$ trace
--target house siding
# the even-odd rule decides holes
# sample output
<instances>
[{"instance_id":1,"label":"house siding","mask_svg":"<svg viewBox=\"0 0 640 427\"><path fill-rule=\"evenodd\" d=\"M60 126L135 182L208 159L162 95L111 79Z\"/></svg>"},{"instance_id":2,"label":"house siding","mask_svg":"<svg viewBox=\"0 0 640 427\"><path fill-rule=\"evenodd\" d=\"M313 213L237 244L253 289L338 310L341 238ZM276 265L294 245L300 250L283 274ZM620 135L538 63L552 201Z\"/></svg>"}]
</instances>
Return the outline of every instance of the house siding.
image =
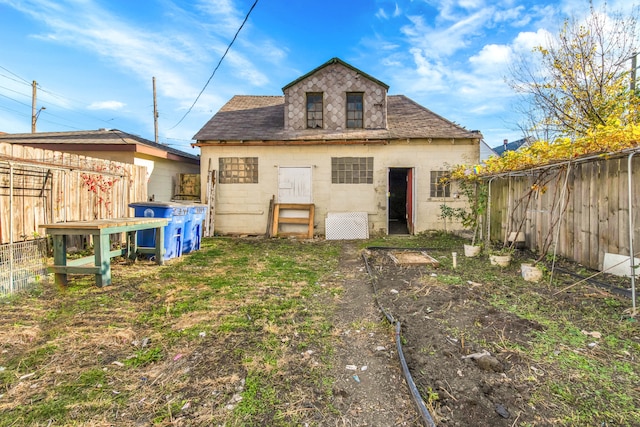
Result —
<instances>
[{"instance_id":1,"label":"house siding","mask_svg":"<svg viewBox=\"0 0 640 427\"><path fill-rule=\"evenodd\" d=\"M285 101L284 128L290 130L302 130L307 128L306 113L306 93L313 92L323 92L323 129L334 130L342 130L346 128L346 93L351 92L363 92L363 128L368 129L384 129L387 125L386 88L371 80L354 70L335 62L321 69L311 76L285 89L284 93Z\"/></svg>"},{"instance_id":2,"label":"house siding","mask_svg":"<svg viewBox=\"0 0 640 427\"><path fill-rule=\"evenodd\" d=\"M462 157L476 163L480 155L478 143L470 140L453 143L449 140L421 141L393 141L388 145L337 145L246 147L201 146L202 164L218 165L219 157L259 157L259 182L255 184L217 184L215 231L221 234L264 234L267 228L269 202L273 196L278 194L278 167L312 167L312 200L315 205L315 234L325 234L324 219L328 212L368 212L370 232L387 233L387 186L389 168L414 168L415 198L415 232L442 228L442 221L438 218L444 198L430 198L430 171L435 170L446 170L448 165L459 163ZM331 184L331 157L374 157L374 169L373 184ZM460 201L447 197L447 202L455 206ZM204 180L201 188L207 188ZM200 177L206 177L206 173L202 173Z\"/></svg>"},{"instance_id":3,"label":"house siding","mask_svg":"<svg viewBox=\"0 0 640 427\"><path fill-rule=\"evenodd\" d=\"M177 189L178 174L200 174L200 166L161 159L157 159L153 161L153 166L151 169L148 184L148 198L157 201L170 201L175 194Z\"/></svg>"}]
</instances>

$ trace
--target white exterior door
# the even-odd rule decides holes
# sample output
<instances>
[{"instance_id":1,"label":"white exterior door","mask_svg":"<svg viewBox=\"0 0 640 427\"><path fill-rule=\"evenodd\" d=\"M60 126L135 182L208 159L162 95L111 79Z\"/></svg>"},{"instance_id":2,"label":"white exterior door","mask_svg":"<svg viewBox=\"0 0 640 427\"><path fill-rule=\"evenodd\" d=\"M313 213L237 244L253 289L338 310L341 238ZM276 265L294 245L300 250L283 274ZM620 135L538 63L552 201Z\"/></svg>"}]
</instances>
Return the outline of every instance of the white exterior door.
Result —
<instances>
[{"instance_id":1,"label":"white exterior door","mask_svg":"<svg viewBox=\"0 0 640 427\"><path fill-rule=\"evenodd\" d=\"M312 186L311 167L279 167L278 176L278 203L292 203L307 204L312 203Z\"/></svg>"}]
</instances>

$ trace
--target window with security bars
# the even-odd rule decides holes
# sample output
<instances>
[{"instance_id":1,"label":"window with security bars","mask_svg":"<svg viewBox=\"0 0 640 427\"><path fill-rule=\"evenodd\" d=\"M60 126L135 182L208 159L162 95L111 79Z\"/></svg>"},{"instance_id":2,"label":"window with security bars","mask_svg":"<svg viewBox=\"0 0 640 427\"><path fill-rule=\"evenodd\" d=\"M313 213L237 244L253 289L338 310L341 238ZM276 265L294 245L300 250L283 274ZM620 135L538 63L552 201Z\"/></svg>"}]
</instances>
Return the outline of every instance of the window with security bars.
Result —
<instances>
[{"instance_id":1,"label":"window with security bars","mask_svg":"<svg viewBox=\"0 0 640 427\"><path fill-rule=\"evenodd\" d=\"M224 157L219 159L219 181L221 184L240 183L258 183L258 157Z\"/></svg>"},{"instance_id":2,"label":"window with security bars","mask_svg":"<svg viewBox=\"0 0 640 427\"><path fill-rule=\"evenodd\" d=\"M307 128L323 128L323 93L307 93Z\"/></svg>"},{"instance_id":3,"label":"window with security bars","mask_svg":"<svg viewBox=\"0 0 640 427\"><path fill-rule=\"evenodd\" d=\"M363 128L363 93L347 93L347 112L346 110L347 118L347 128Z\"/></svg>"},{"instance_id":4,"label":"window with security bars","mask_svg":"<svg viewBox=\"0 0 640 427\"><path fill-rule=\"evenodd\" d=\"M449 180L445 179L449 177L449 171L431 171L430 180L430 197L450 197L450 188L451 188Z\"/></svg>"},{"instance_id":5,"label":"window with security bars","mask_svg":"<svg viewBox=\"0 0 640 427\"><path fill-rule=\"evenodd\" d=\"M332 157L331 161L332 171L332 184L373 184L373 157Z\"/></svg>"}]
</instances>

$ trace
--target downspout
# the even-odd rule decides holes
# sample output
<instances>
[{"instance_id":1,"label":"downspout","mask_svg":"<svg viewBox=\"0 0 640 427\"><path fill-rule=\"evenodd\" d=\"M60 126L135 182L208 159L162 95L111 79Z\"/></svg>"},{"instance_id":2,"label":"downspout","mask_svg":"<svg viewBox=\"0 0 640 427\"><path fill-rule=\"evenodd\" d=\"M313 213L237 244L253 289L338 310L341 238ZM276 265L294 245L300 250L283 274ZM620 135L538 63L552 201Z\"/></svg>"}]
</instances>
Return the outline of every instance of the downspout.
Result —
<instances>
[{"instance_id":1,"label":"downspout","mask_svg":"<svg viewBox=\"0 0 640 427\"><path fill-rule=\"evenodd\" d=\"M633 197L632 159L636 152L631 152L628 157L628 211L629 239L629 243L631 283L633 315L636 315L636 303L635 280L636 270L635 265L634 238L633 210L632 195Z\"/></svg>"}]
</instances>

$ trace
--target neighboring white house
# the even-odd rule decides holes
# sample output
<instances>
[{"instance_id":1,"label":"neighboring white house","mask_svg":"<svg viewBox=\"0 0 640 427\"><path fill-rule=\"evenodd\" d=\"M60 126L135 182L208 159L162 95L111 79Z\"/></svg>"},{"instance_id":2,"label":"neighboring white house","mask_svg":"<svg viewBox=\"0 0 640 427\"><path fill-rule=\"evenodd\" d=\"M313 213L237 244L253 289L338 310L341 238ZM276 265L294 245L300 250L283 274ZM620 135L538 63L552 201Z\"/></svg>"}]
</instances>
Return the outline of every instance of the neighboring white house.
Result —
<instances>
[{"instance_id":1,"label":"neighboring white house","mask_svg":"<svg viewBox=\"0 0 640 427\"><path fill-rule=\"evenodd\" d=\"M480 160L481 162L485 160L486 160L492 156L497 156L497 154L483 139L480 143Z\"/></svg>"},{"instance_id":2,"label":"neighboring white house","mask_svg":"<svg viewBox=\"0 0 640 427\"><path fill-rule=\"evenodd\" d=\"M216 113L194 137L201 150L201 174L203 191L207 186L206 178L210 168L216 171L218 177L215 187L215 230L221 234L264 234L269 222L269 202L275 195L276 203L311 203L315 205L315 234L325 234L325 217L331 213L366 213L369 230L374 232L406 234L441 228L440 205L445 201L450 204L462 203L452 197L455 192L440 180L454 164L479 162L479 143L482 138L480 131L470 131L434 113L403 95L387 95L387 85L336 57L283 87L284 96L235 96Z\"/></svg>"},{"instance_id":3,"label":"neighboring white house","mask_svg":"<svg viewBox=\"0 0 640 427\"><path fill-rule=\"evenodd\" d=\"M176 196L179 176L186 174L191 175L200 173L200 158L196 155L187 153L162 144L158 144L135 135L113 129L102 129L98 130L62 132L46 132L15 134L0 134L0 142L15 144L75 154L133 164L147 167L148 179L148 200L169 201Z\"/></svg>"}]
</instances>

